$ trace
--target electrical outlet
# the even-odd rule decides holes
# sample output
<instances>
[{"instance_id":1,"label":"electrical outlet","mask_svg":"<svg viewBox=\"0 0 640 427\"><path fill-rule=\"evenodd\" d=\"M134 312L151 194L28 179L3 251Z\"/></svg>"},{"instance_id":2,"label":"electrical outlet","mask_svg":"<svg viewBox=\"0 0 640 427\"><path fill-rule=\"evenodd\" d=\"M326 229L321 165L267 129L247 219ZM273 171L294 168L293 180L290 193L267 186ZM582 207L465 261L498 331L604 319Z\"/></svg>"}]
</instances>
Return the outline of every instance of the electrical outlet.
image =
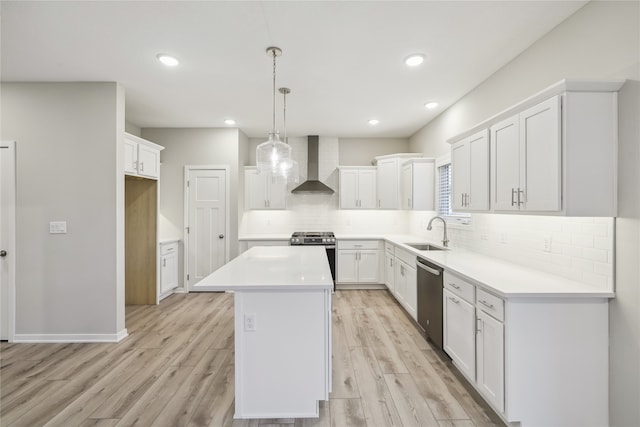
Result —
<instances>
[{"instance_id":1,"label":"electrical outlet","mask_svg":"<svg viewBox=\"0 0 640 427\"><path fill-rule=\"evenodd\" d=\"M244 317L244 327L245 331L256 331L256 315L254 314L245 314Z\"/></svg>"},{"instance_id":2,"label":"electrical outlet","mask_svg":"<svg viewBox=\"0 0 640 427\"><path fill-rule=\"evenodd\" d=\"M546 252L551 252L551 236L548 235L544 235L543 238L543 250Z\"/></svg>"},{"instance_id":3,"label":"electrical outlet","mask_svg":"<svg viewBox=\"0 0 640 427\"><path fill-rule=\"evenodd\" d=\"M65 221L53 221L49 222L49 233L52 234L66 234L67 232L67 222Z\"/></svg>"}]
</instances>

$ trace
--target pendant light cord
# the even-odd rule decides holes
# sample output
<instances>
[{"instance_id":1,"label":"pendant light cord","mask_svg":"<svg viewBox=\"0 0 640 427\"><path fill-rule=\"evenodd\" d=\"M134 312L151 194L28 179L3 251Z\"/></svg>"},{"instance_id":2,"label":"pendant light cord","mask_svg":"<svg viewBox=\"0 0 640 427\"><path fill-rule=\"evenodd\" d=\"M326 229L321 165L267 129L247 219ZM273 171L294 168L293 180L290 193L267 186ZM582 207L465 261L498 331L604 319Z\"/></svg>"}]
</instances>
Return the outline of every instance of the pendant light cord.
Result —
<instances>
[{"instance_id":1,"label":"pendant light cord","mask_svg":"<svg viewBox=\"0 0 640 427\"><path fill-rule=\"evenodd\" d=\"M285 143L288 143L287 135L286 118L286 99L287 91L283 91L283 123L284 133L284 137L283 139Z\"/></svg>"},{"instance_id":2,"label":"pendant light cord","mask_svg":"<svg viewBox=\"0 0 640 427\"><path fill-rule=\"evenodd\" d=\"M276 57L277 55L275 50L273 50L273 108L272 129L272 133L276 133L275 129L276 127Z\"/></svg>"}]
</instances>

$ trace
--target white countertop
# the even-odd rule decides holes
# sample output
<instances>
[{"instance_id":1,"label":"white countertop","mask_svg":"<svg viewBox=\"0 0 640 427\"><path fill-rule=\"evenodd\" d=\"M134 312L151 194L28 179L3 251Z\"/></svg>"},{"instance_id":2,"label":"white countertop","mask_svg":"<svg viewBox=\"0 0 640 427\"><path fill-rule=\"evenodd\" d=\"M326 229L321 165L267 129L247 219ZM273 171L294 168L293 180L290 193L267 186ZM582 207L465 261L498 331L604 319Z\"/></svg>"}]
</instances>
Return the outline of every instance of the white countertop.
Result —
<instances>
[{"instance_id":1,"label":"white countertop","mask_svg":"<svg viewBox=\"0 0 640 427\"><path fill-rule=\"evenodd\" d=\"M522 266L467 250L458 248L438 251L421 251L404 244L405 242L420 243L429 243L442 248L442 242L430 242L425 239L419 239L409 236L387 236L383 239L397 246L414 253L418 256L460 276L484 288L490 292L505 298L535 297L576 298L613 298L616 293L583 283L527 267Z\"/></svg>"},{"instance_id":2,"label":"white countertop","mask_svg":"<svg viewBox=\"0 0 640 427\"><path fill-rule=\"evenodd\" d=\"M333 282L325 248L321 246L258 246L248 250L208 276L192 287L192 291L219 291L272 290L333 289Z\"/></svg>"},{"instance_id":3,"label":"white countertop","mask_svg":"<svg viewBox=\"0 0 640 427\"><path fill-rule=\"evenodd\" d=\"M291 237L291 233L286 234L254 234L239 236L238 241L250 241L281 240L285 240L289 241Z\"/></svg>"}]
</instances>

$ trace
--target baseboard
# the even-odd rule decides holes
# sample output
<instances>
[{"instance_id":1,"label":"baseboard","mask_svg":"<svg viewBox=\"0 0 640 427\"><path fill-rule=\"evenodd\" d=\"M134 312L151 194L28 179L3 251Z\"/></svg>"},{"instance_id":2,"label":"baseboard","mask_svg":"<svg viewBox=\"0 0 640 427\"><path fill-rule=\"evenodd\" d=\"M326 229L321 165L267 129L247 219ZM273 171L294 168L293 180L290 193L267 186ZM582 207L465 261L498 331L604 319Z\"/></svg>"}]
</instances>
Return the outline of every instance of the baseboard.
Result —
<instances>
[{"instance_id":1,"label":"baseboard","mask_svg":"<svg viewBox=\"0 0 640 427\"><path fill-rule=\"evenodd\" d=\"M382 284L336 284L336 290L376 290L387 289L386 285Z\"/></svg>"},{"instance_id":2,"label":"baseboard","mask_svg":"<svg viewBox=\"0 0 640 427\"><path fill-rule=\"evenodd\" d=\"M128 333L126 329L114 334L15 334L13 341L15 343L75 343L118 342L127 337Z\"/></svg>"}]
</instances>

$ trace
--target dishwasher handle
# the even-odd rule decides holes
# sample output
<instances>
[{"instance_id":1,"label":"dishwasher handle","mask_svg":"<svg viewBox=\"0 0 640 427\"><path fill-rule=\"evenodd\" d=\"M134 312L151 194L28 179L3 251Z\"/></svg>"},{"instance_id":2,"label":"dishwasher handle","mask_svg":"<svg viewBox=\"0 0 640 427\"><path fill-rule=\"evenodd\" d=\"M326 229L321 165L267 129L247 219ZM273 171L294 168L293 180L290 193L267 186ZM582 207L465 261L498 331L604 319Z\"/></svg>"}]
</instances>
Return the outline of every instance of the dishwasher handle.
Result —
<instances>
[{"instance_id":1,"label":"dishwasher handle","mask_svg":"<svg viewBox=\"0 0 640 427\"><path fill-rule=\"evenodd\" d=\"M434 275L439 276L440 276L441 272L441 271L425 265L418 260L417 264L417 268L418 267Z\"/></svg>"}]
</instances>

